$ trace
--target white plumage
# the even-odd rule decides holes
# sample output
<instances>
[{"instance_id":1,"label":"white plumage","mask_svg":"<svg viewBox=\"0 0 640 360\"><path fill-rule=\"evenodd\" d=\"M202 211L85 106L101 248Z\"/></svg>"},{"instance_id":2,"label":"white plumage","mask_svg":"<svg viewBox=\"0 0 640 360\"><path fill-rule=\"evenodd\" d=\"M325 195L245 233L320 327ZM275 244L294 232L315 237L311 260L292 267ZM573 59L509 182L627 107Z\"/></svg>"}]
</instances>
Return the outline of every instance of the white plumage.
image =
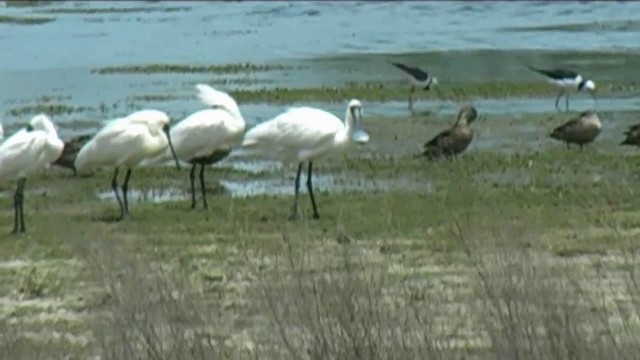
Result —
<instances>
[{"instance_id":1,"label":"white plumage","mask_svg":"<svg viewBox=\"0 0 640 360\"><path fill-rule=\"evenodd\" d=\"M204 167L222 160L230 153L232 147L238 145L242 138L245 128L245 122L235 100L226 93L215 89L205 84L196 84L199 101L212 108L197 111L175 125L170 132L173 145L177 156L179 160L192 164L190 174L192 201L192 208L195 208L195 187L194 182L196 166L200 164L200 182L203 199L203 207L208 208L204 179ZM152 162L166 161L171 154L167 151Z\"/></svg>"},{"instance_id":2,"label":"white plumage","mask_svg":"<svg viewBox=\"0 0 640 360\"><path fill-rule=\"evenodd\" d=\"M4 130L2 125L0 122L0 140L1 142L4 137Z\"/></svg>"},{"instance_id":3,"label":"white plumage","mask_svg":"<svg viewBox=\"0 0 640 360\"><path fill-rule=\"evenodd\" d=\"M129 179L131 174L132 168L138 165L144 160L161 154L168 146L174 155L176 165L179 170L179 164L174 152L169 133L169 127L170 119L166 113L156 110L142 110L133 113L126 117L113 120L109 122L88 142L82 147L77 156L74 164L78 172L87 172L99 167L111 167L115 168L112 183L112 187L121 209L120 219L129 216L127 192ZM127 172L122 188L124 204L120 198L117 188L117 177L120 166L126 168Z\"/></svg>"},{"instance_id":4,"label":"white plumage","mask_svg":"<svg viewBox=\"0 0 640 360\"><path fill-rule=\"evenodd\" d=\"M249 153L264 156L281 161L286 164L298 163L298 169L295 182L295 199L291 218L296 218L298 214L297 203L300 175L304 161L309 163L308 169L307 186L313 206L314 218L319 218L316 204L312 189L312 162L319 157L333 151L343 148L352 140L358 143L367 143L370 137L361 127L361 118L362 106L359 100L353 99L348 105L344 122L332 114L323 110L309 107L301 107L291 108L273 119L260 124L247 132L242 143L243 148Z\"/></svg>"},{"instance_id":5,"label":"white plumage","mask_svg":"<svg viewBox=\"0 0 640 360\"><path fill-rule=\"evenodd\" d=\"M0 144L0 180L19 180L14 197L15 225L12 233L25 232L23 208L24 188L27 176L33 172L43 169L58 158L62 153L64 144L58 137L56 129L50 119L45 114L39 114L32 119L27 127L20 130Z\"/></svg>"}]
</instances>

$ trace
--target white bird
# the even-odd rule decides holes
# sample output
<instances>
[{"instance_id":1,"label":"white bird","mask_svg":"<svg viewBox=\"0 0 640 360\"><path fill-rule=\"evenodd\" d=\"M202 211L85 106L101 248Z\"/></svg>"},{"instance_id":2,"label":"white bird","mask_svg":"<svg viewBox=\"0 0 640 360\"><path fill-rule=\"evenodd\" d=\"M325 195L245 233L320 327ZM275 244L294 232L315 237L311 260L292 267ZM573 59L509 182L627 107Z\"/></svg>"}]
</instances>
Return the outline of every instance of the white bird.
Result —
<instances>
[{"instance_id":1,"label":"white bird","mask_svg":"<svg viewBox=\"0 0 640 360\"><path fill-rule=\"evenodd\" d=\"M273 119L260 124L248 131L243 140L242 146L249 153L264 155L281 161L286 164L298 162L298 168L295 180L295 197L290 220L296 219L298 215L298 196L303 162L308 162L307 187L313 207L313 218L318 220L319 216L312 188L312 164L313 160L334 150L342 148L352 140L361 144L369 142L369 135L361 128L362 106L359 100L354 99L349 102L344 122L332 114L320 109L308 107L291 108Z\"/></svg>"},{"instance_id":2,"label":"white bird","mask_svg":"<svg viewBox=\"0 0 640 360\"><path fill-rule=\"evenodd\" d=\"M24 190L27 176L35 171L43 169L60 156L65 145L58 137L56 128L49 118L42 113L32 118L28 126L20 130L5 141L0 146L0 180L17 179L17 186L14 196L14 225L13 234L26 231L23 211L24 195Z\"/></svg>"},{"instance_id":3,"label":"white bird","mask_svg":"<svg viewBox=\"0 0 640 360\"><path fill-rule=\"evenodd\" d=\"M128 206L128 184L133 167L139 165L143 160L159 155L169 146L179 171L180 167L172 145L169 129L170 119L166 113L156 110L142 110L133 113L123 118L116 119L109 122L81 148L74 162L76 170L81 173L90 171L95 168L106 166L115 168L111 184L112 189L119 204L121 212L119 220L130 217ZM123 199L119 197L117 179L120 166L126 168L127 172L122 187Z\"/></svg>"},{"instance_id":4,"label":"white bird","mask_svg":"<svg viewBox=\"0 0 640 360\"><path fill-rule=\"evenodd\" d=\"M215 89L205 84L196 84L200 101L211 108L198 111L192 114L171 128L170 133L175 152L179 160L184 161L192 165L190 173L190 178L192 201L191 208L195 208L196 204L195 187L195 175L196 167L200 164L200 172L199 176L204 208L208 208L205 186L204 173L205 166L213 164L223 159L231 152L231 148L241 142L245 127L245 122L235 100L226 93ZM166 150L159 158L153 161L166 160L171 154Z\"/></svg>"}]
</instances>

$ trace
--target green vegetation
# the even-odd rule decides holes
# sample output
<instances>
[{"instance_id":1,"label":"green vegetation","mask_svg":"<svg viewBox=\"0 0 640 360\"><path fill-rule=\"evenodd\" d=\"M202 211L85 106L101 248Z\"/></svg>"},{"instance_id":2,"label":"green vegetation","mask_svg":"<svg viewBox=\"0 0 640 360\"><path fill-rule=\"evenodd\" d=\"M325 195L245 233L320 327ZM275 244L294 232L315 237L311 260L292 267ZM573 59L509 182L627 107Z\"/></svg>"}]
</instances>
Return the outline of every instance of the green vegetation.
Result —
<instances>
[{"instance_id":1,"label":"green vegetation","mask_svg":"<svg viewBox=\"0 0 640 360\"><path fill-rule=\"evenodd\" d=\"M388 83L376 82L352 82L342 86L326 86L310 88L264 87L260 89L250 89L231 90L230 93L238 102L288 103L308 101L319 102L329 102L346 101L355 98L365 101L383 102L393 100L407 100L409 91L409 86L403 82L392 82ZM504 82L455 83L435 86L430 92L419 92L415 95L418 99L447 100L460 101L476 99L498 99L505 98L557 96L557 89L544 82ZM601 83L600 95L638 88L634 79L626 82L619 82Z\"/></svg>"},{"instance_id":2,"label":"green vegetation","mask_svg":"<svg viewBox=\"0 0 640 360\"><path fill-rule=\"evenodd\" d=\"M110 7L112 8L56 8L35 10L36 13L55 14L121 14L136 13L159 12L181 12L190 10L190 7L142 7L120 8Z\"/></svg>"},{"instance_id":3,"label":"green vegetation","mask_svg":"<svg viewBox=\"0 0 640 360\"><path fill-rule=\"evenodd\" d=\"M54 103L37 103L37 104L18 107L14 108L9 111L10 115L17 117L20 116L44 113L50 116L56 115L77 113L86 111L90 109L89 107L68 105L64 104Z\"/></svg>"},{"instance_id":4,"label":"green vegetation","mask_svg":"<svg viewBox=\"0 0 640 360\"><path fill-rule=\"evenodd\" d=\"M545 31L554 32L560 31L571 32L601 32L605 31L612 32L639 31L640 27L640 21L628 20L624 21L603 21L587 23L562 24L533 26L522 26L506 27L501 30L511 32L541 32Z\"/></svg>"},{"instance_id":5,"label":"green vegetation","mask_svg":"<svg viewBox=\"0 0 640 360\"><path fill-rule=\"evenodd\" d=\"M262 65L246 63L238 64L214 65L198 65L176 64L160 64L138 65L113 66L94 69L90 72L100 74L152 74L175 73L201 73L230 74L275 71L283 71L292 69L291 67L280 65Z\"/></svg>"},{"instance_id":6,"label":"green vegetation","mask_svg":"<svg viewBox=\"0 0 640 360\"><path fill-rule=\"evenodd\" d=\"M23 25L39 25L49 23L54 21L57 19L50 17L34 17L18 16L0 15L0 23L8 24Z\"/></svg>"},{"instance_id":7,"label":"green vegetation","mask_svg":"<svg viewBox=\"0 0 640 360\"><path fill-rule=\"evenodd\" d=\"M6 0L4 1L7 7L34 7L48 5L52 3L53 1L30 0L29 0Z\"/></svg>"}]
</instances>

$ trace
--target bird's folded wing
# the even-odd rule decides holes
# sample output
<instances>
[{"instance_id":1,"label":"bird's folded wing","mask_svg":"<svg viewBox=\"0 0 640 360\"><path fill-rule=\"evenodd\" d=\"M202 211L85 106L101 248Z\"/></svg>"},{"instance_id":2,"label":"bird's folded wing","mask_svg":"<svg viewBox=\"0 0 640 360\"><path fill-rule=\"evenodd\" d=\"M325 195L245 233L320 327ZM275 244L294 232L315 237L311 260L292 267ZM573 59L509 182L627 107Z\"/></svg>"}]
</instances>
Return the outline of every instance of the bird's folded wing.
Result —
<instances>
[{"instance_id":1,"label":"bird's folded wing","mask_svg":"<svg viewBox=\"0 0 640 360\"><path fill-rule=\"evenodd\" d=\"M0 179L18 172L28 164L32 162L35 155L34 150L40 152L39 147L40 149L46 140L46 136L39 136L35 133L29 133L25 131L24 133L17 133L0 145Z\"/></svg>"},{"instance_id":2,"label":"bird's folded wing","mask_svg":"<svg viewBox=\"0 0 640 360\"><path fill-rule=\"evenodd\" d=\"M126 123L124 121L110 124L98 132L79 152L75 164L80 172L91 167L104 165L102 164L126 157L138 147L135 146L140 136L143 136L143 131L147 131L145 126Z\"/></svg>"},{"instance_id":3,"label":"bird's folded wing","mask_svg":"<svg viewBox=\"0 0 640 360\"><path fill-rule=\"evenodd\" d=\"M424 144L424 149L436 146L444 146L451 145L451 129L448 129L441 132Z\"/></svg>"}]
</instances>

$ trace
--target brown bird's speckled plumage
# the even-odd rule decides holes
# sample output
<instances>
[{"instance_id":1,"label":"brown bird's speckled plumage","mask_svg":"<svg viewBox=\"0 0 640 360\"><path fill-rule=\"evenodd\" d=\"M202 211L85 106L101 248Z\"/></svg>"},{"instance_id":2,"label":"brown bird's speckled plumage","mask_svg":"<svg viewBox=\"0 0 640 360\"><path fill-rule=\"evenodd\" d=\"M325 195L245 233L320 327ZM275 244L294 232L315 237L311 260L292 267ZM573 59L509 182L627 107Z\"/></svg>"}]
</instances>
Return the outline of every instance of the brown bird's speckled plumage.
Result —
<instances>
[{"instance_id":1,"label":"brown bird's speckled plumage","mask_svg":"<svg viewBox=\"0 0 640 360\"><path fill-rule=\"evenodd\" d=\"M53 164L55 165L73 170L75 176L77 173L74 164L77 155L82 147L91 139L93 135L81 135L76 137L71 138L64 142L64 146L62 154Z\"/></svg>"},{"instance_id":2,"label":"brown bird's speckled plumage","mask_svg":"<svg viewBox=\"0 0 640 360\"><path fill-rule=\"evenodd\" d=\"M594 111L585 111L580 113L578 117L571 119L562 125L554 129L550 135L551 138L565 142L568 149L570 144L577 144L582 148L587 144L593 141L601 132L602 126L598 116Z\"/></svg>"},{"instance_id":3,"label":"brown bird's speckled plumage","mask_svg":"<svg viewBox=\"0 0 640 360\"><path fill-rule=\"evenodd\" d=\"M473 132L469 125L478 118L477 110L472 105L468 105L461 108L458 114L457 120L454 125L450 128L441 132L429 141L424 144L424 151L421 155L427 156L430 160L443 156L447 158L455 157L466 150L470 144L473 138Z\"/></svg>"},{"instance_id":4,"label":"brown bird's speckled plumage","mask_svg":"<svg viewBox=\"0 0 640 360\"><path fill-rule=\"evenodd\" d=\"M620 145L631 145L640 146L640 124L636 124L629 127L627 131L624 134L626 137L623 142L620 143Z\"/></svg>"}]
</instances>

